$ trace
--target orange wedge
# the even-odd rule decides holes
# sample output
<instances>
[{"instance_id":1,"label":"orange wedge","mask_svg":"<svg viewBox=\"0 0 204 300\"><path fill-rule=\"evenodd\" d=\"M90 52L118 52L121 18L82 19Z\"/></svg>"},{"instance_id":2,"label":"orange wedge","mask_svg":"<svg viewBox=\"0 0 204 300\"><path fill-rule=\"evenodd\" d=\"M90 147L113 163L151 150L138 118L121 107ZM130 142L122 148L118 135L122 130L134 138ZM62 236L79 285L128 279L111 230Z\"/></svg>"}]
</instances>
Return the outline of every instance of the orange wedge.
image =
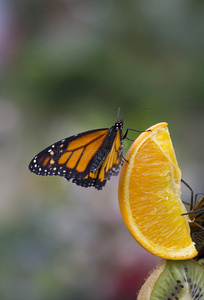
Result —
<instances>
[{"instance_id":1,"label":"orange wedge","mask_svg":"<svg viewBox=\"0 0 204 300\"><path fill-rule=\"evenodd\" d=\"M181 183L181 172L178 166L174 150L166 123L160 123L148 128L152 131L143 132L133 143L128 152L120 174L119 185L119 203L122 216L125 223L129 231L139 244L151 253L164 259L182 260L189 259L194 257L198 254L191 239L187 216L180 216L187 211L180 198Z\"/></svg>"}]
</instances>

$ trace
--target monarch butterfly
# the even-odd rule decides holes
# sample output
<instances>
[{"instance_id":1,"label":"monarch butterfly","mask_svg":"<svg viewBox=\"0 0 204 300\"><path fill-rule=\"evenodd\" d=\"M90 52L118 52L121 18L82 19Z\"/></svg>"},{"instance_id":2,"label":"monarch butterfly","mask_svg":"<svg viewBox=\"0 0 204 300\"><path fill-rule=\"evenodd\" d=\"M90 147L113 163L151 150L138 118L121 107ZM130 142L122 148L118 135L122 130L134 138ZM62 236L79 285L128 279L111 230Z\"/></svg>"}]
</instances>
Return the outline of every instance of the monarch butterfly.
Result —
<instances>
[{"instance_id":1,"label":"monarch butterfly","mask_svg":"<svg viewBox=\"0 0 204 300\"><path fill-rule=\"evenodd\" d=\"M190 220L189 224L192 238L196 245L197 250L200 252L201 249L204 245L204 195L201 193L197 193L194 198L194 194L192 188L183 180L181 181L190 189L191 193L190 209L188 213L182 214L185 215L189 215ZM197 199L199 195L203 195L202 196L197 202Z\"/></svg>"},{"instance_id":2,"label":"monarch butterfly","mask_svg":"<svg viewBox=\"0 0 204 300\"><path fill-rule=\"evenodd\" d=\"M119 120L110 128L105 128L92 130L80 133L61 140L53 144L42 151L33 158L29 165L29 170L35 174L44 176L48 175L52 176L56 175L64 177L69 181L71 179L76 184L83 187L89 187L93 186L100 191L112 175L118 175L123 159L123 147L122 142L127 136L128 130L133 130L138 132L142 131L128 128L125 134L122 134L123 124L123 119Z\"/></svg>"}]
</instances>

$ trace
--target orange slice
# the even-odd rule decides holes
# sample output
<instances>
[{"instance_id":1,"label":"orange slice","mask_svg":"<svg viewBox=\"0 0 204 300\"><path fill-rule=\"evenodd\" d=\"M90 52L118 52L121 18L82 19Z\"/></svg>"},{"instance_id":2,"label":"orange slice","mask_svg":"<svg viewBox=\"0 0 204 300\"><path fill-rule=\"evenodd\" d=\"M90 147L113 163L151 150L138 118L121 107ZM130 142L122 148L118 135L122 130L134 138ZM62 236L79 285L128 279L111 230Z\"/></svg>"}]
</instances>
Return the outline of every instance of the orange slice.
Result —
<instances>
[{"instance_id":1,"label":"orange slice","mask_svg":"<svg viewBox=\"0 0 204 300\"><path fill-rule=\"evenodd\" d=\"M138 243L151 253L162 258L169 259L180 260L189 259L194 257L198 254L191 239L187 216L180 216L187 211L180 198L181 183L181 172L178 166L174 150L166 123L160 123L148 128L152 131L143 132L133 143L128 152L120 174L119 185L119 203L122 216L127 228Z\"/></svg>"}]
</instances>

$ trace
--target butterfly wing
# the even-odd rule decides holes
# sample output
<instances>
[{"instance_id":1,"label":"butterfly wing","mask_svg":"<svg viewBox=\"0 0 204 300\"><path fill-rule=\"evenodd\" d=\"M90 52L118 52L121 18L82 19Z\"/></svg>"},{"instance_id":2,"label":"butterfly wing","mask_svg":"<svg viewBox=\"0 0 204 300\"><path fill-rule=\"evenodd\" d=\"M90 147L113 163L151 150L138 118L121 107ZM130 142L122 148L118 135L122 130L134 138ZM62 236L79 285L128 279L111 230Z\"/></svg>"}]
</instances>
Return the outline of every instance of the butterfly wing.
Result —
<instances>
[{"instance_id":1,"label":"butterfly wing","mask_svg":"<svg viewBox=\"0 0 204 300\"><path fill-rule=\"evenodd\" d=\"M204 195L193 207L193 208L189 214L189 219L190 217L191 222L189 222L191 234L193 241L195 242L198 253L204 244Z\"/></svg>"},{"instance_id":2,"label":"butterfly wing","mask_svg":"<svg viewBox=\"0 0 204 300\"><path fill-rule=\"evenodd\" d=\"M108 179L113 175L117 175L119 171L122 161L122 146L123 134L122 136L123 121L118 121L110 129L106 128L93 130L81 133L77 135L61 140L47 148L34 157L29 166L30 171L36 174L44 176L47 175L56 175L64 177L68 180L73 179L73 182L80 186L86 187L93 186L100 191Z\"/></svg>"},{"instance_id":3,"label":"butterfly wing","mask_svg":"<svg viewBox=\"0 0 204 300\"><path fill-rule=\"evenodd\" d=\"M117 131L112 133L112 137L114 137L114 140L110 137L107 141L109 145L104 145L103 148L107 150L108 154L99 169L94 172L91 172L81 179L73 179L73 182L80 186L94 186L96 189L101 190L104 185L105 185L107 180L109 180L112 175L117 175L119 172L122 162L122 156L123 152L122 145L122 132L123 131L119 130Z\"/></svg>"},{"instance_id":4,"label":"butterfly wing","mask_svg":"<svg viewBox=\"0 0 204 300\"><path fill-rule=\"evenodd\" d=\"M29 166L29 170L34 173L42 176L49 175L53 176L54 175L62 176L68 179L74 178L79 180L87 176L91 172L95 172L100 166L104 160L105 151L103 146L108 137L109 130L105 128L106 129L93 130L89 131L61 140L47 148L34 157Z\"/></svg>"}]
</instances>

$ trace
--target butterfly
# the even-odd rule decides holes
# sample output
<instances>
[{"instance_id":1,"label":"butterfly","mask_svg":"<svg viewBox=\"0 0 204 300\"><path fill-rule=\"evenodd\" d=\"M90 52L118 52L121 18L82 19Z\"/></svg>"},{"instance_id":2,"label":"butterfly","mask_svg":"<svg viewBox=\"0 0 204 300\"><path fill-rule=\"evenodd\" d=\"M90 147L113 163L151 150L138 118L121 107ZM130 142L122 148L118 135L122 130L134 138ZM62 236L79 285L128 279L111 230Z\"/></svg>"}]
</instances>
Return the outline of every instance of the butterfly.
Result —
<instances>
[{"instance_id":1,"label":"butterfly","mask_svg":"<svg viewBox=\"0 0 204 300\"><path fill-rule=\"evenodd\" d=\"M117 175L124 160L123 155L123 140L126 138L130 140L127 136L128 130L133 130L138 132L142 131L128 128L125 134L122 133L123 125L123 119L117 121L112 127L92 130L80 133L61 140L53 144L42 151L33 158L29 165L29 170L35 174L44 176L48 175L53 176L57 175L64 177L69 181L70 180L79 186L85 187L89 187L93 186L100 191L112 175Z\"/></svg>"},{"instance_id":2,"label":"butterfly","mask_svg":"<svg viewBox=\"0 0 204 300\"><path fill-rule=\"evenodd\" d=\"M190 189L191 193L190 209L188 213L184 213L183 215L188 215L190 219L190 220L189 224L192 238L196 245L197 250L200 251L200 250L204 245L204 195L201 193L197 193L194 198L194 194L192 189L182 178L182 182ZM197 199L199 195L203 195L202 196L197 202Z\"/></svg>"}]
</instances>

